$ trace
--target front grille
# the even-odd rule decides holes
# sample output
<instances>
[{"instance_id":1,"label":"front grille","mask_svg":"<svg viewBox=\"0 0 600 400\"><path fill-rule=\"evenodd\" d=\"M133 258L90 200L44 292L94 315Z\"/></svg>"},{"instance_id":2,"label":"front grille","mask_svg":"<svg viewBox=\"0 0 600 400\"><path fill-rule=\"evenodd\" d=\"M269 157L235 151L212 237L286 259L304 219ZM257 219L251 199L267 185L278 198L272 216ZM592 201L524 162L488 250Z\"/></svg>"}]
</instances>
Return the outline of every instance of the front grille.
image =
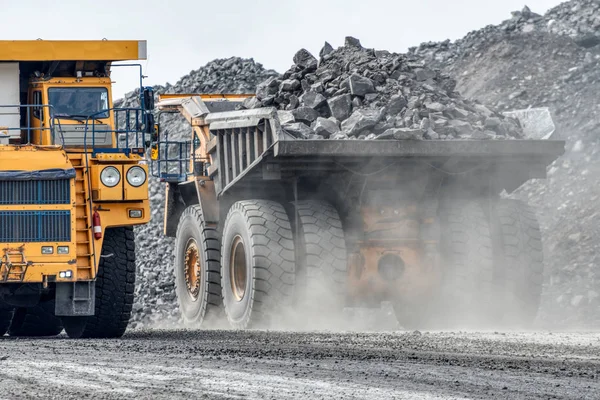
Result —
<instances>
[{"instance_id":1,"label":"front grille","mask_svg":"<svg viewBox=\"0 0 600 400\"><path fill-rule=\"evenodd\" d=\"M0 181L0 205L19 205L42 204L70 204L70 182L67 178L62 180L17 181Z\"/></svg>"},{"instance_id":2,"label":"front grille","mask_svg":"<svg viewBox=\"0 0 600 400\"><path fill-rule=\"evenodd\" d=\"M71 216L70 211L61 211L0 211L0 243L21 242L69 242L71 239Z\"/></svg>"}]
</instances>

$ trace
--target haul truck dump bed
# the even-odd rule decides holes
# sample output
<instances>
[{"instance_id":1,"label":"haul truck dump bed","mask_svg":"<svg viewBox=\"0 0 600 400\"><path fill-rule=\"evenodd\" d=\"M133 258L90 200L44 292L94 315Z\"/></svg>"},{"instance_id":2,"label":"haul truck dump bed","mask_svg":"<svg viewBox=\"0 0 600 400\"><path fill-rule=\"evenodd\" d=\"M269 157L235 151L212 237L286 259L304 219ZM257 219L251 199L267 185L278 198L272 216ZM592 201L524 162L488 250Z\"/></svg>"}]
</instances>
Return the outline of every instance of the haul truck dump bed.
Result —
<instances>
[{"instance_id":1,"label":"haul truck dump bed","mask_svg":"<svg viewBox=\"0 0 600 400\"><path fill-rule=\"evenodd\" d=\"M540 230L534 212L525 203L499 196L505 190L510 193L530 179L546 177L546 167L564 152L564 142L555 140L446 140L442 141L388 140L300 140L284 131L274 108L234 111L240 100L234 96L211 97L169 94L158 105L163 112L181 112L192 125L192 137L186 141L172 141L164 134L155 146L155 173L168 183L164 233L176 237L176 258L177 294L184 318L191 323L200 323L207 314L218 309L221 296L229 323L238 328L265 324L285 307L300 307L306 312L338 312L345 306L377 306L383 301L391 302L401 324L412 327L438 327L492 321L511 326L526 326L536 315L540 297L543 262ZM529 133L539 136L551 136L530 126Z\"/></svg>"},{"instance_id":2,"label":"haul truck dump bed","mask_svg":"<svg viewBox=\"0 0 600 400\"><path fill-rule=\"evenodd\" d=\"M144 158L144 136L153 124L151 112L152 92L140 88L142 107L125 109L113 107L110 72L114 61L145 59L146 41L38 41L0 41L0 331L15 336L39 336L56 335L64 329L70 337L117 337L125 332L132 306L135 275L135 257L132 227L149 221L147 167Z\"/></svg>"}]
</instances>

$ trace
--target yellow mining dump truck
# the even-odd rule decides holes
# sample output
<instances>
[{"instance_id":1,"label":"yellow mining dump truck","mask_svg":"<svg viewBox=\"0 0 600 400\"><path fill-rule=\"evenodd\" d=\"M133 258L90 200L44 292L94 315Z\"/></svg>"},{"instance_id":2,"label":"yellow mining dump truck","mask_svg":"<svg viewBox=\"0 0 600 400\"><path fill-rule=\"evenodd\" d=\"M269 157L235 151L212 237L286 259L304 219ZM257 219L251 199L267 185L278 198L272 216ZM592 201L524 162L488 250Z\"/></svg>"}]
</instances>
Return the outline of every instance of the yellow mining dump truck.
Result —
<instances>
[{"instance_id":1,"label":"yellow mining dump truck","mask_svg":"<svg viewBox=\"0 0 600 400\"><path fill-rule=\"evenodd\" d=\"M301 310L300 318L311 318L311 313L337 312L344 307L380 306L383 300L392 304L399 323L407 327L447 327L501 324L505 326L526 326L535 318L541 297L543 261L540 230L534 211L525 203L500 196L505 189L509 193L530 179L546 177L546 167L564 152L564 142L551 139L554 127L546 109L514 112L529 136L527 140L437 140L417 141L369 140L297 140L282 130L278 112L272 108L235 111L244 96L186 95L162 95L158 104L160 112L181 112L192 125L190 140L172 141L162 131L153 147L153 172L167 183L164 234L175 237L176 292L183 317L188 323L199 324L212 312L218 317L222 308L231 325L237 328L260 326L288 306Z\"/></svg>"},{"instance_id":2,"label":"yellow mining dump truck","mask_svg":"<svg viewBox=\"0 0 600 400\"><path fill-rule=\"evenodd\" d=\"M0 331L15 336L57 335L63 328L70 337L120 337L126 329L132 308L135 277L134 225L147 223L150 219L147 181L148 167L145 161L144 135L153 129L153 95L150 89L141 90L142 108L114 108L112 101L110 70L114 61L146 59L146 41L37 41L0 41Z\"/></svg>"}]
</instances>

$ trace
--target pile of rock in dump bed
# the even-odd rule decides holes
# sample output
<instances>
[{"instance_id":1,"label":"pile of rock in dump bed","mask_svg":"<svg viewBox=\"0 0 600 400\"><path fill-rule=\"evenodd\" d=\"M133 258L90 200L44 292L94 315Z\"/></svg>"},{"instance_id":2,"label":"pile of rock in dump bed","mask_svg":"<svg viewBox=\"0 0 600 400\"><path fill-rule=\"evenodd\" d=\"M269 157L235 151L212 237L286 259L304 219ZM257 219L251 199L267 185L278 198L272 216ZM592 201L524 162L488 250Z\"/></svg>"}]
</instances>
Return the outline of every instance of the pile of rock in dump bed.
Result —
<instances>
[{"instance_id":1,"label":"pile of rock in dump bed","mask_svg":"<svg viewBox=\"0 0 600 400\"><path fill-rule=\"evenodd\" d=\"M165 184L152 176L149 181L150 199L152 217L150 224L134 228L136 232L137 271L134 307L130 327L139 328L146 326L168 326L178 323L179 315L174 288L173 251L174 240L163 236L163 217ZM215 60L183 77L174 85L154 86L155 94L168 93L253 93L260 82L272 76L278 75L275 71L266 69L260 64L251 59L233 58ZM171 140L187 138L191 131L188 123L178 114L167 114L160 120L162 134L168 133ZM137 107L139 103L139 90L127 94L124 98L115 104L120 107Z\"/></svg>"},{"instance_id":2,"label":"pile of rock in dump bed","mask_svg":"<svg viewBox=\"0 0 600 400\"><path fill-rule=\"evenodd\" d=\"M321 51L319 60L303 48L294 55L294 65L280 77L272 77L258 85L255 98L247 99L244 105L245 109L273 106L280 110L279 117L286 132L299 139L332 139L337 140L358 139L439 140L462 139L509 139L522 138L522 130L517 121L507 118L485 106L465 99L455 91L456 82L448 76L430 68L416 57L364 48L357 39L348 36L344 46L334 50L327 42Z\"/></svg>"}]
</instances>

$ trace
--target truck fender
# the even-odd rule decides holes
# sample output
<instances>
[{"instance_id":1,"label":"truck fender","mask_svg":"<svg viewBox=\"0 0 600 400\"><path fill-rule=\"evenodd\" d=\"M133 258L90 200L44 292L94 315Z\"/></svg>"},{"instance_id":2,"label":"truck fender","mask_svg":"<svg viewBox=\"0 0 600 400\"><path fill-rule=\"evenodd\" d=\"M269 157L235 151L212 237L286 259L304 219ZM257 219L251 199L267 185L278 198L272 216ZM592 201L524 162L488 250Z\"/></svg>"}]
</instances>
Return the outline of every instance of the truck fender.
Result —
<instances>
[{"instance_id":1,"label":"truck fender","mask_svg":"<svg viewBox=\"0 0 600 400\"><path fill-rule=\"evenodd\" d=\"M185 209L193 205L200 205L206 224L217 226L219 219L219 209L214 184L211 180L195 180L182 183L168 183L166 190L165 203L164 230L165 236L171 237L175 237L180 217Z\"/></svg>"}]
</instances>

